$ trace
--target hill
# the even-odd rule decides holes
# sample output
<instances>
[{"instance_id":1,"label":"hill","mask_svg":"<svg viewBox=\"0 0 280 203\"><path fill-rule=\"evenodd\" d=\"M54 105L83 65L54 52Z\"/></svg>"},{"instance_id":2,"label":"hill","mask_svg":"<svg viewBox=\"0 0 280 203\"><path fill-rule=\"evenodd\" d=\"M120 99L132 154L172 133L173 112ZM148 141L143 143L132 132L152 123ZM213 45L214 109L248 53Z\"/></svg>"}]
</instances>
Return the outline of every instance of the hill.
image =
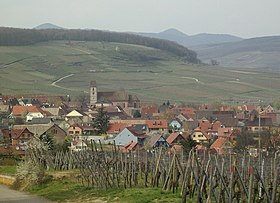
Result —
<instances>
[{"instance_id":1,"label":"hill","mask_svg":"<svg viewBox=\"0 0 280 203\"><path fill-rule=\"evenodd\" d=\"M43 42L22 46L0 46L0 93L7 94L26 94L70 95L77 97L82 94L88 94L89 86L91 80L96 80L98 87L101 91L116 90L123 88L129 92L138 96L141 100L159 102L163 102L168 100L174 102L200 102L211 101L219 99L226 99L258 101L259 99L266 100L279 97L280 91L280 85L279 81L280 75L279 71L270 72L259 70L248 70L241 68L237 69L203 65L185 63L183 58L167 51L140 45L100 41L101 42L87 41L58 40L60 41L53 41Z\"/></svg>"},{"instance_id":2,"label":"hill","mask_svg":"<svg viewBox=\"0 0 280 203\"><path fill-rule=\"evenodd\" d=\"M280 36L272 36L270 37L262 37L243 40L238 42L217 44L207 45L203 45L195 47L191 47L198 53L199 58L206 62L209 62L209 60L214 59L218 61L221 65L231 67L239 67L262 68L279 69L280 59Z\"/></svg>"},{"instance_id":3,"label":"hill","mask_svg":"<svg viewBox=\"0 0 280 203\"><path fill-rule=\"evenodd\" d=\"M40 30L47 29L65 29L63 28L58 26L50 23L46 23L39 25L33 28L36 29Z\"/></svg>"},{"instance_id":4,"label":"hill","mask_svg":"<svg viewBox=\"0 0 280 203\"><path fill-rule=\"evenodd\" d=\"M90 41L107 42L112 42L130 44L140 45L167 51L180 57L184 58L185 62L194 63L198 63L200 62L197 58L195 51L190 50L185 47L174 42L169 41L160 39L156 39L124 33L112 32L96 30L81 30L75 29L71 30L53 29L36 30L34 29L26 29L8 28L2 27L0 30L0 46L31 45L40 42L44 42L56 40Z\"/></svg>"},{"instance_id":5,"label":"hill","mask_svg":"<svg viewBox=\"0 0 280 203\"><path fill-rule=\"evenodd\" d=\"M186 47L196 46L200 45L213 44L231 42L236 42L242 40L242 38L231 35L225 34L211 34L205 33L194 35L187 35L184 33L175 29L169 29L159 33L135 33L144 36L162 39L164 39L176 42Z\"/></svg>"}]
</instances>

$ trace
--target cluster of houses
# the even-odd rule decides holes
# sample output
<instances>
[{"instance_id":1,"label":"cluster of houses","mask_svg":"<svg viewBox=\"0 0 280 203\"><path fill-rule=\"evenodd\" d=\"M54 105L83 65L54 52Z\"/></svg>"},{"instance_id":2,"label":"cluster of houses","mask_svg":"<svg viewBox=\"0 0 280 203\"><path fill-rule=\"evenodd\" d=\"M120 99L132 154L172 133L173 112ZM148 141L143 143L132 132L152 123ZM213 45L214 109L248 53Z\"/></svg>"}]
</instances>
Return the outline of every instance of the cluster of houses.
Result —
<instances>
[{"instance_id":1,"label":"cluster of houses","mask_svg":"<svg viewBox=\"0 0 280 203\"><path fill-rule=\"evenodd\" d=\"M51 136L56 143L61 144L70 139L71 141L69 150L73 151L90 150L91 139L106 144L116 144L125 152L141 149L150 150L155 148L162 147L169 149L173 152L182 150L182 142L190 138L197 142L196 150L203 150L210 147L211 152L221 154L227 153L232 150L237 136L242 136L241 132L243 128L253 132L279 126L280 124L280 112L275 110L269 105L262 108L259 106L250 104L244 104L234 108L227 106L222 106L218 109L214 109L209 105L201 105L197 108L191 107L181 107L167 103L160 105L140 102L137 96L128 94L125 90L120 90L112 92L102 92L97 90L96 82L92 81L90 85L89 102L79 101L74 102L70 101L68 97L52 96L38 96L30 95L16 96L0 95L0 154L24 155L31 139L41 138L45 135ZM100 108L103 108L109 117L108 129L106 133L101 135L97 134L93 124Z\"/></svg>"}]
</instances>

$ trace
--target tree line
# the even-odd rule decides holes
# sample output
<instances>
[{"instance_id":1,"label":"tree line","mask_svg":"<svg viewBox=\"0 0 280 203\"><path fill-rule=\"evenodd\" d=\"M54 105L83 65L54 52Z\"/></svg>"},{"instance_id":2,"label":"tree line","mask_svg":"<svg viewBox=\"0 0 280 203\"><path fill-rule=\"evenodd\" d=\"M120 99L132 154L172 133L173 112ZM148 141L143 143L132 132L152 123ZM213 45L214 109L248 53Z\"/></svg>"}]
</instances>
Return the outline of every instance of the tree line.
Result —
<instances>
[{"instance_id":1,"label":"tree line","mask_svg":"<svg viewBox=\"0 0 280 203\"><path fill-rule=\"evenodd\" d=\"M199 63L196 52L190 50L183 46L171 41L153 38L145 37L137 35L125 33L114 32L95 30L89 30L71 29L67 30L61 29L46 29L42 30L30 29L24 29L14 28L0 27L0 46L12 46L29 45L34 44L40 42L45 42L55 40L62 40L85 41L89 41L112 42L123 43L140 45L154 48L170 52L178 56L183 57L186 62L195 63Z\"/></svg>"}]
</instances>

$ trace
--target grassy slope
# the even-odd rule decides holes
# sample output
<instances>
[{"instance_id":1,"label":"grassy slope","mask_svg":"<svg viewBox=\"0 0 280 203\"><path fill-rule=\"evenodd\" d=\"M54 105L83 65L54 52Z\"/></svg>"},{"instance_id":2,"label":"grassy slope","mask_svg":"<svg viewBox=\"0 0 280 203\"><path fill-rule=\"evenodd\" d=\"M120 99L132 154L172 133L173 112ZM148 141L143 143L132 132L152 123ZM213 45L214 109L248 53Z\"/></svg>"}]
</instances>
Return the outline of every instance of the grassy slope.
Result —
<instances>
[{"instance_id":1,"label":"grassy slope","mask_svg":"<svg viewBox=\"0 0 280 203\"><path fill-rule=\"evenodd\" d=\"M0 175L8 175L12 176L16 174L16 166L14 165L10 165L12 166L8 165L0 165Z\"/></svg>"},{"instance_id":2,"label":"grassy slope","mask_svg":"<svg viewBox=\"0 0 280 203\"><path fill-rule=\"evenodd\" d=\"M0 47L0 92L7 94L37 93L52 94L62 94L79 95L87 92L90 80L96 80L100 90L113 90L121 88L127 89L131 93L137 94L140 99L151 101L196 101L209 101L217 99L227 99L231 98L240 99L268 99L278 97L280 92L279 72L268 72L264 73L259 71L242 69L237 69L246 73L227 69L220 67L211 67L207 66L186 64L175 56L169 53L154 49L145 47L125 44L92 42L75 42L70 45L62 41L56 42L42 43L28 46ZM71 74L75 74L56 83L63 88L59 88L51 85L51 83L62 77ZM198 83L194 78L199 79Z\"/></svg>"},{"instance_id":3,"label":"grassy slope","mask_svg":"<svg viewBox=\"0 0 280 203\"><path fill-rule=\"evenodd\" d=\"M50 180L40 185L35 185L29 188L29 192L37 195L42 196L53 201L60 202L100 202L98 203L107 202L113 202L117 203L121 202L128 203L141 203L143 202L148 203L157 202L161 203L176 202L180 202L181 198L179 192L174 194L171 192L162 191L161 189L157 188L129 188L125 190L116 188L104 190L96 189L91 189L93 188L83 186L73 177L79 173L75 170L70 171L51 171L47 173L55 178ZM15 175L16 170L16 166L0 166L0 175ZM0 180L0 183L10 185L11 183L5 182L1 182L4 180Z\"/></svg>"},{"instance_id":4,"label":"grassy slope","mask_svg":"<svg viewBox=\"0 0 280 203\"><path fill-rule=\"evenodd\" d=\"M125 190L123 189L113 189L101 190L89 188L83 186L75 182L64 179L64 180L55 181L51 181L47 183L43 184L39 186L35 186L29 191L32 193L38 195L43 196L53 201L64 202L101 202L105 201L119 203L119 202L130 203L147 203L158 202L163 203L174 202L180 202L181 198L179 192L174 194L171 192L160 191L162 190L158 188L129 188Z\"/></svg>"},{"instance_id":5,"label":"grassy slope","mask_svg":"<svg viewBox=\"0 0 280 203\"><path fill-rule=\"evenodd\" d=\"M240 67L263 68L279 70L280 44L280 36L275 36L273 37L262 37L250 39L232 43L227 43L207 45L203 45L192 48L197 51L199 58L205 61L210 61L210 59L215 59L219 61L221 65L232 67Z\"/></svg>"}]
</instances>

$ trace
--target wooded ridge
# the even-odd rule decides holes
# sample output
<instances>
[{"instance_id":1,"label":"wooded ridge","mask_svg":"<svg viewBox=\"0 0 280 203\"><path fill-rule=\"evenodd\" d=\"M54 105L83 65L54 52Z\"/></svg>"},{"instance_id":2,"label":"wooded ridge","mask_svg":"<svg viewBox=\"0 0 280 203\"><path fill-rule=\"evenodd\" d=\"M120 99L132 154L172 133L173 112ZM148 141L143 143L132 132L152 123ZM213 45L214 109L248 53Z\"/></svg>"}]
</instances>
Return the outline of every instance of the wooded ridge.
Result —
<instances>
[{"instance_id":1,"label":"wooded ridge","mask_svg":"<svg viewBox=\"0 0 280 203\"><path fill-rule=\"evenodd\" d=\"M12 28L0 27L0 46L31 45L40 42L45 42L55 40L62 40L85 41L89 41L112 42L123 43L140 45L158 49L170 52L180 57L183 57L186 62L193 63L199 63L196 52L193 51L183 46L171 41L146 37L125 33L114 32L95 30L88 30L72 29L68 30L60 29L47 29L43 30L27 29Z\"/></svg>"}]
</instances>

